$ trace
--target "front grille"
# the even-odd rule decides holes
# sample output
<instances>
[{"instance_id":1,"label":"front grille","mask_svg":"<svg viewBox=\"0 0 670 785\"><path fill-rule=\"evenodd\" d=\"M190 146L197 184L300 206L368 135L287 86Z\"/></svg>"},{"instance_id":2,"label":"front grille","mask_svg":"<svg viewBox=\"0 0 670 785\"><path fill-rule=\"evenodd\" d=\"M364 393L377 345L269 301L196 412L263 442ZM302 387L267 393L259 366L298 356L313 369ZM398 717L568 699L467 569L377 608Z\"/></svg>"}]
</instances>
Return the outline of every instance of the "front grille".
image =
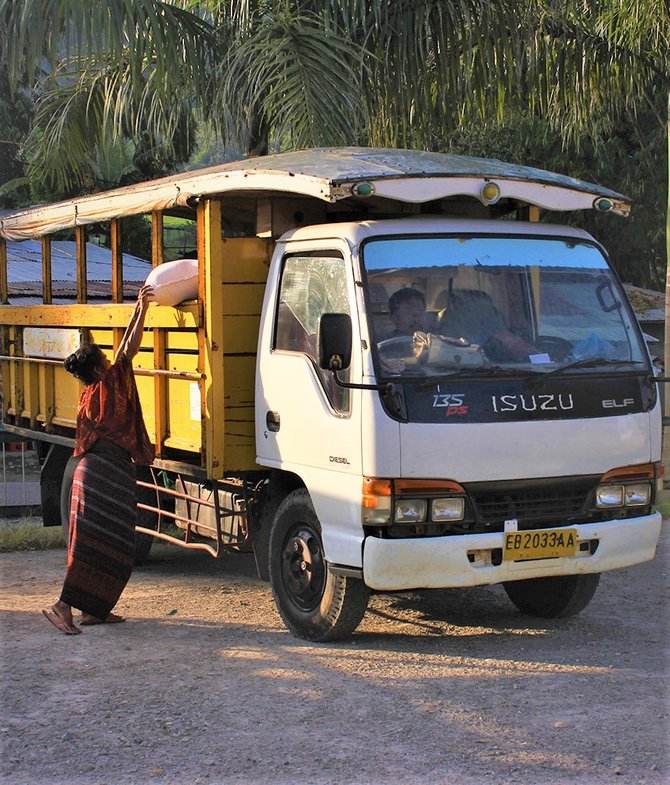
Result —
<instances>
[{"instance_id":1,"label":"front grille","mask_svg":"<svg viewBox=\"0 0 670 785\"><path fill-rule=\"evenodd\" d=\"M600 476L577 479L550 479L520 483L493 483L469 485L466 489L474 508L475 528L479 530L494 531L502 530L505 520L516 519L522 529L538 528L550 525L566 525L576 520L584 521L590 518L592 494L599 481Z\"/></svg>"}]
</instances>

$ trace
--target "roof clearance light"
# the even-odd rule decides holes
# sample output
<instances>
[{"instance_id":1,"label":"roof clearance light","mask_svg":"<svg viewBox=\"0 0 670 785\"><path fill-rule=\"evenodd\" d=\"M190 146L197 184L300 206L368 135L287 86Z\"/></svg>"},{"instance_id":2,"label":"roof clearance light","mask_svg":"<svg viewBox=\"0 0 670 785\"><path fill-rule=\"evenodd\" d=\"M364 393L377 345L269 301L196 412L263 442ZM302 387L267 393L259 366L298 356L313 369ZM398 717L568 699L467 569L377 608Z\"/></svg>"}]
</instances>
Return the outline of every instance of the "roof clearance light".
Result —
<instances>
[{"instance_id":1,"label":"roof clearance light","mask_svg":"<svg viewBox=\"0 0 670 785\"><path fill-rule=\"evenodd\" d=\"M369 182L360 182L354 184L351 189L353 195L362 198L367 198L373 196L375 192L375 188L373 184Z\"/></svg>"},{"instance_id":2,"label":"roof clearance light","mask_svg":"<svg viewBox=\"0 0 670 785\"><path fill-rule=\"evenodd\" d=\"M500 187L495 182L486 182L481 189L480 194L481 201L486 205L493 205L500 199L501 193Z\"/></svg>"},{"instance_id":3,"label":"roof clearance light","mask_svg":"<svg viewBox=\"0 0 670 785\"><path fill-rule=\"evenodd\" d=\"M595 210L601 212L608 212L612 210L615 204L609 198L602 197L595 200L593 205Z\"/></svg>"}]
</instances>

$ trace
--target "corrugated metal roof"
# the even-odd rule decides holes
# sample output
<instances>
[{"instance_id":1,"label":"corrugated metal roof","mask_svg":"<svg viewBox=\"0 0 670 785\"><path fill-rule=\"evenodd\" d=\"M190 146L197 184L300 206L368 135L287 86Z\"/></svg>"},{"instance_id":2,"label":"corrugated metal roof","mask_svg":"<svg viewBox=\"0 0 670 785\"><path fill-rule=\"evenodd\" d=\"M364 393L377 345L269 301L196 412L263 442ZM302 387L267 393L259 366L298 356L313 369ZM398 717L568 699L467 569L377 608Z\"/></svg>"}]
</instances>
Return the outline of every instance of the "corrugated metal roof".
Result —
<instances>
[{"instance_id":1,"label":"corrugated metal roof","mask_svg":"<svg viewBox=\"0 0 670 785\"><path fill-rule=\"evenodd\" d=\"M42 282L42 267L41 242L33 240L7 241L8 283L35 282ZM51 265L53 281L76 281L76 245L74 241L53 241L51 245ZM87 276L89 281L111 281L111 249L88 242L86 246L87 266ZM151 269L151 263L130 254L123 254L124 279L135 281L143 281Z\"/></svg>"},{"instance_id":2,"label":"corrugated metal roof","mask_svg":"<svg viewBox=\"0 0 670 785\"><path fill-rule=\"evenodd\" d=\"M664 293L635 286L631 284L624 284L624 287L633 307L635 314L640 322L663 322L665 319L665 295Z\"/></svg>"},{"instance_id":3,"label":"corrugated metal roof","mask_svg":"<svg viewBox=\"0 0 670 785\"><path fill-rule=\"evenodd\" d=\"M8 278L9 304L37 304L42 302L42 273L41 242L33 240L7 241ZM51 245L52 294L54 303L69 302L76 298L77 290L76 263L76 247L74 241L53 241ZM111 299L111 250L93 243L86 243L87 265L87 290L89 299ZM139 287L144 281L151 269L151 263L133 255L123 254L124 297L130 299L135 298Z\"/></svg>"}]
</instances>

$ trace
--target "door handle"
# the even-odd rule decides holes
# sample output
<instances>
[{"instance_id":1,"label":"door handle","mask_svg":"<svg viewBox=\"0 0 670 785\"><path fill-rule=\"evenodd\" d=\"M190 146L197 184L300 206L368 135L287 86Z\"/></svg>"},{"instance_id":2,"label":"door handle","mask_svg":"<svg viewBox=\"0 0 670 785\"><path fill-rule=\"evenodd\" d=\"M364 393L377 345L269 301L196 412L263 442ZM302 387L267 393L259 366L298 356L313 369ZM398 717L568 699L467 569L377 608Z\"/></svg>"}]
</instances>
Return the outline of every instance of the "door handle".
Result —
<instances>
[{"instance_id":1,"label":"door handle","mask_svg":"<svg viewBox=\"0 0 670 785\"><path fill-rule=\"evenodd\" d=\"M278 412L268 411L266 415L266 424L268 431L273 432L278 432L280 428L280 416Z\"/></svg>"}]
</instances>

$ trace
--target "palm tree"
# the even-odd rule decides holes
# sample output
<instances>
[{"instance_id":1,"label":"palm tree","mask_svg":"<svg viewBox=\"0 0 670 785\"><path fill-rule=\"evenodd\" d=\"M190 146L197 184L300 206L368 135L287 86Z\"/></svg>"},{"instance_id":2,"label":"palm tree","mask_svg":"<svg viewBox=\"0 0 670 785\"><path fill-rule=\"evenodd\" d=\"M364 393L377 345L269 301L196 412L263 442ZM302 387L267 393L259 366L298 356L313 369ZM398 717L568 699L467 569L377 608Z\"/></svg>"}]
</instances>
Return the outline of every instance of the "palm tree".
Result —
<instances>
[{"instance_id":1,"label":"palm tree","mask_svg":"<svg viewBox=\"0 0 670 785\"><path fill-rule=\"evenodd\" d=\"M228 145L236 143L254 154L273 148L356 143L433 148L444 132L466 124L489 124L508 120L520 112L543 117L574 139L585 133L598 141L622 113L631 114L644 103L656 109L670 79L668 11L665 0L400 0L390 3L379 0L142 0L0 0L0 59L14 85L30 85L37 97L36 125L25 150L29 161L62 189L81 179L97 148L140 136L173 158L188 156L195 123L208 122ZM37 63L50 63L49 77L33 84Z\"/></svg>"}]
</instances>

